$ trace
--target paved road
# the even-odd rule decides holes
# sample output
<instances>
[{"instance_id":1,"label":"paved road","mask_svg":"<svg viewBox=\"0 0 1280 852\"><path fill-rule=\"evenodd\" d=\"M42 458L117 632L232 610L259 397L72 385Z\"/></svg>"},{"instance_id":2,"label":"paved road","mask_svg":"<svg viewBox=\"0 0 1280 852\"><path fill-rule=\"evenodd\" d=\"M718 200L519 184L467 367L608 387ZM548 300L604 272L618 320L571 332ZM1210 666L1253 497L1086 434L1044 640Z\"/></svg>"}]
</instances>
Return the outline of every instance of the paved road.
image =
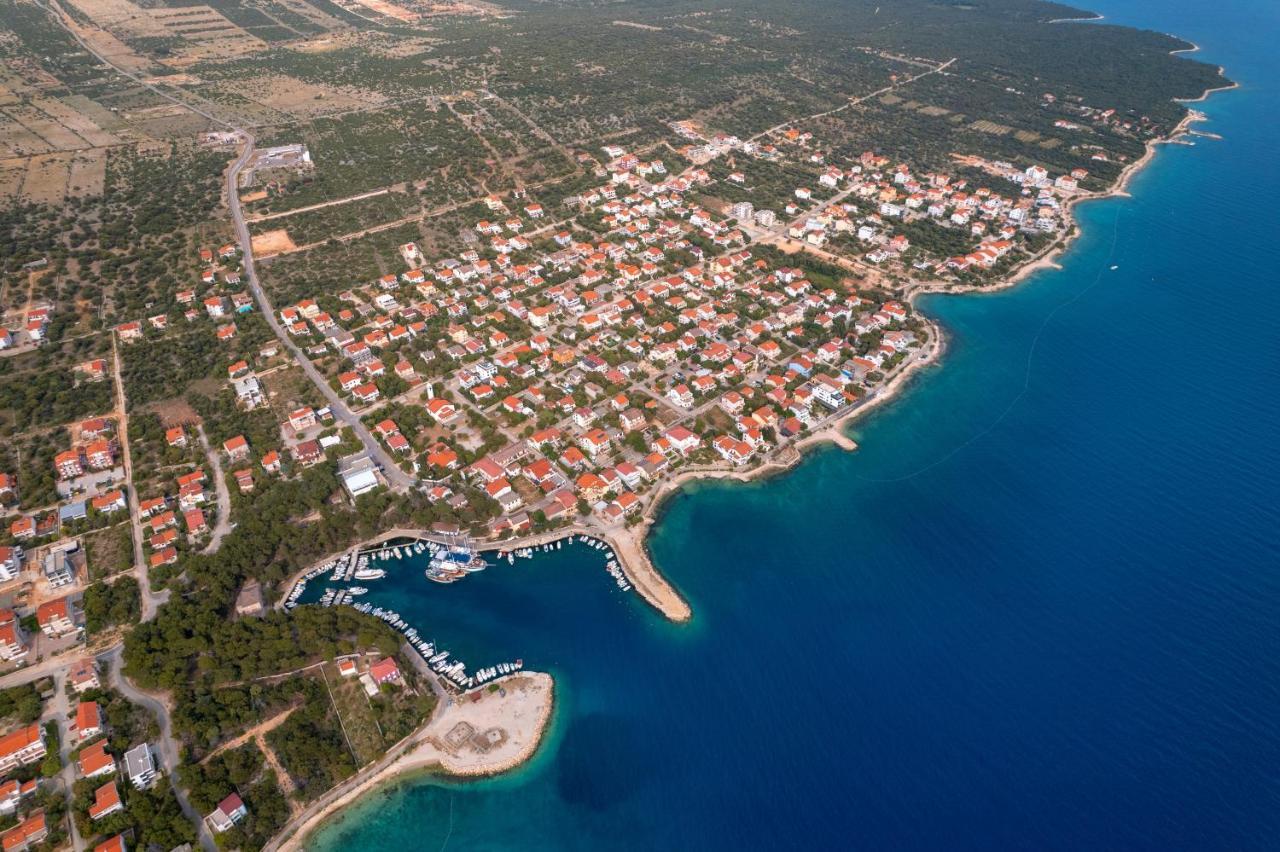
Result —
<instances>
[{"instance_id":1,"label":"paved road","mask_svg":"<svg viewBox=\"0 0 1280 852\"><path fill-rule=\"evenodd\" d=\"M154 618L159 605L168 600L169 592L153 593L150 583L149 568L143 549L139 499L133 480L133 471L128 433L129 429L126 398L122 378L121 362L117 336L112 332L113 377L117 404L115 413L117 418L117 434L121 447L131 528L131 536L135 574L138 579L141 595L141 620L145 622Z\"/></svg>"},{"instance_id":2,"label":"paved road","mask_svg":"<svg viewBox=\"0 0 1280 852\"><path fill-rule=\"evenodd\" d=\"M302 367L307 376L326 398L336 419L351 427L370 455L380 466L389 483L397 489L406 490L417 484L415 478L398 469L394 461L332 388L302 351L285 332L257 278L249 233L237 192L238 176L251 158L255 149L255 138L248 129L175 95L116 64L96 50L66 23L65 13L55 0L47 0L47 4L35 1L52 12L56 23L66 29L85 50L118 73L166 100L205 118L214 124L239 134L244 142L243 151L227 172L226 185L227 201L243 257L245 277L258 305L276 336Z\"/></svg>"},{"instance_id":3,"label":"paved road","mask_svg":"<svg viewBox=\"0 0 1280 852\"><path fill-rule=\"evenodd\" d=\"M177 800L185 816L198 827L200 844L206 852L216 852L217 847L201 815L196 812L177 780L177 767L179 763L179 747L173 735L168 709L163 702L151 694L137 689L121 673L121 647L117 646L98 658L108 672L108 683L130 701L145 708L157 718L160 734L154 748L159 766L168 778Z\"/></svg>"},{"instance_id":4,"label":"paved road","mask_svg":"<svg viewBox=\"0 0 1280 852\"><path fill-rule=\"evenodd\" d=\"M0 689L5 689L39 680L45 677L54 675L58 670L67 667L76 661L92 652L77 643L61 653L44 659L34 664L17 669L0 676ZM99 653L106 653L118 647L120 643L118 642Z\"/></svg>"},{"instance_id":5,"label":"paved road","mask_svg":"<svg viewBox=\"0 0 1280 852\"><path fill-rule=\"evenodd\" d=\"M212 476L216 491L217 505L217 516L210 540L201 553L209 554L216 552L220 546L221 540L231 529L231 503L219 452L212 448L201 424L196 427L199 440L212 469Z\"/></svg>"},{"instance_id":6,"label":"paved road","mask_svg":"<svg viewBox=\"0 0 1280 852\"><path fill-rule=\"evenodd\" d=\"M254 136L245 129L236 128L244 140L243 151L227 172L226 189L227 200L236 234L242 253L244 276L259 307L273 332L300 365L307 376L325 397L335 418L350 427L363 444L367 452L379 465L388 482L397 489L406 490L416 485L416 479L399 469L395 461L379 444L357 415L351 411L343 400L284 329L256 274L250 234L238 195L238 176L251 158L255 149Z\"/></svg>"},{"instance_id":7,"label":"paved road","mask_svg":"<svg viewBox=\"0 0 1280 852\"><path fill-rule=\"evenodd\" d=\"M75 773L75 765L70 756L73 746L69 722L70 705L66 692L66 669L60 669L55 674L55 694L46 712L44 721L52 720L56 722L59 736L59 754L62 765L62 769L58 776L63 786L67 804L67 817L70 835L75 852L82 852L86 846L84 839L80 835L73 814L73 803L74 799L73 786L76 780Z\"/></svg>"}]
</instances>

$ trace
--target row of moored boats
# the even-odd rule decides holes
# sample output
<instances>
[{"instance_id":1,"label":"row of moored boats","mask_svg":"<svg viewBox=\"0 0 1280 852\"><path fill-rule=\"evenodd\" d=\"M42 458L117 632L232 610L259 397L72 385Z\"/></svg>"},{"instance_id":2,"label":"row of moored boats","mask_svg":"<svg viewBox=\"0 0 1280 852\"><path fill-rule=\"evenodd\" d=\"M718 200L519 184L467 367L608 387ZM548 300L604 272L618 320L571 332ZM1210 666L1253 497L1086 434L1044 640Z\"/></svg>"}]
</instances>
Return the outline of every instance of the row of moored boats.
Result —
<instances>
[{"instance_id":1,"label":"row of moored boats","mask_svg":"<svg viewBox=\"0 0 1280 852\"><path fill-rule=\"evenodd\" d=\"M379 618L402 633L407 641L422 657L430 669L461 688L470 688L484 683L496 677L516 672L523 668L523 660L518 660L480 669L473 675L468 675L465 663L460 660L452 659L449 651L437 648L433 642L420 636L416 628L410 627L398 613L363 602L352 606L356 610Z\"/></svg>"},{"instance_id":2,"label":"row of moored boats","mask_svg":"<svg viewBox=\"0 0 1280 852\"><path fill-rule=\"evenodd\" d=\"M546 552L560 549L566 540L571 544L578 542L607 553L609 558L606 564L606 570L614 579L621 591L628 591L632 588L621 568L611 545L600 539L588 535L577 534L550 543L508 551L499 551L498 559L506 558L509 564L514 564L515 558L530 558L538 552Z\"/></svg>"},{"instance_id":3,"label":"row of moored boats","mask_svg":"<svg viewBox=\"0 0 1280 852\"><path fill-rule=\"evenodd\" d=\"M374 560L386 562L429 553L430 558L425 575L436 582L448 583L487 567L487 563L464 538L444 544L420 540L410 544L389 546L360 553L354 558L346 555L313 568L296 583L285 602L285 609L294 608L310 580L329 572L331 582L380 579L386 576L386 569L374 566ZM523 661L505 662L468 674L465 663L451 657L447 650L438 649L432 641L425 639L396 612L354 600L370 591L366 586L327 589L317 603L322 606L350 605L358 611L375 616L401 632L409 643L422 657L431 670L461 688L469 688L523 669ZM576 534L557 541L498 553L498 559L506 558L513 565L516 558L531 558L537 553L561 549L565 542L583 544L609 554L606 569L621 590L628 591L632 588L621 568L612 547L603 540L588 535Z\"/></svg>"}]
</instances>

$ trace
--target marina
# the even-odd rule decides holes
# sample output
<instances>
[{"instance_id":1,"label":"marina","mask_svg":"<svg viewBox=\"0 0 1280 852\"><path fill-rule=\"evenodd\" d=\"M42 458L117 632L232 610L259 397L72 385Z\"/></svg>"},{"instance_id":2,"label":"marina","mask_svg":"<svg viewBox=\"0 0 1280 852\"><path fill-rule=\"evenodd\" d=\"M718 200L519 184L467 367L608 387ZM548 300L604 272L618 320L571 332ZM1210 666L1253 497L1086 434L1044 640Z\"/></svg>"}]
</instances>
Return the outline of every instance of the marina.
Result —
<instances>
[{"instance_id":1,"label":"marina","mask_svg":"<svg viewBox=\"0 0 1280 852\"><path fill-rule=\"evenodd\" d=\"M450 686L464 692L525 668L522 658L472 669L454 653L420 632L420 626L412 625L396 610L359 599L372 591L368 584L393 578L400 585L421 567L423 577L435 583L450 584L504 562L509 566L536 556L562 550L566 544L598 551L604 558L603 568L619 591L630 592L632 588L611 545L600 538L582 533L568 533L559 539L511 549L479 548L465 535L446 536L439 540L424 538L396 538L346 554L313 567L297 579L281 606L287 611L301 605L346 606L377 618L402 634L406 643L420 655L426 666ZM325 586L317 595L306 593L313 582Z\"/></svg>"}]
</instances>

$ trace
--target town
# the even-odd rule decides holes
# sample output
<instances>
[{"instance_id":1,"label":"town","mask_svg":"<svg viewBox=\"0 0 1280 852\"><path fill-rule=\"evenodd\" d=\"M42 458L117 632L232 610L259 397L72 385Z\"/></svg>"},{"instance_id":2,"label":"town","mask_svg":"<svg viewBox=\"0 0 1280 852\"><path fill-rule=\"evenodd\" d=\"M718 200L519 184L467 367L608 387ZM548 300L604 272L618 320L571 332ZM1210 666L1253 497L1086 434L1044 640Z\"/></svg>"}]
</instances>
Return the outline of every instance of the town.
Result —
<instances>
[{"instance_id":1,"label":"town","mask_svg":"<svg viewBox=\"0 0 1280 852\"><path fill-rule=\"evenodd\" d=\"M551 679L516 662L466 668L356 586L300 598L309 578L376 579L402 554L451 554L420 578L452 583L496 556L509 562L576 542L600 551L611 595L638 597L677 622L692 612L649 559L644 539L665 501L693 478L751 479L789 469L821 444L856 451L849 423L892 399L944 350L943 330L915 307L919 294L994 290L1056 257L1074 235L1073 204L1117 189L1157 141L1180 132L1191 115L1171 97L1212 72L1151 50L1127 60L1124 87L1077 81L1054 70L1086 37L1061 35L1018 57L948 29L954 11L919 2L906 12L850 3L840 44L824 40L825 12L794 28L781 11L709 9L691 15L639 2L619 11L375 0L174 6L168 2L0 0L6 76L0 83L0 434L0 844L10 849L297 849L307 830L398 762L466 775L499 773L530 757L551 713ZM1042 25L976 9L969 17L1032 38Z\"/></svg>"}]
</instances>

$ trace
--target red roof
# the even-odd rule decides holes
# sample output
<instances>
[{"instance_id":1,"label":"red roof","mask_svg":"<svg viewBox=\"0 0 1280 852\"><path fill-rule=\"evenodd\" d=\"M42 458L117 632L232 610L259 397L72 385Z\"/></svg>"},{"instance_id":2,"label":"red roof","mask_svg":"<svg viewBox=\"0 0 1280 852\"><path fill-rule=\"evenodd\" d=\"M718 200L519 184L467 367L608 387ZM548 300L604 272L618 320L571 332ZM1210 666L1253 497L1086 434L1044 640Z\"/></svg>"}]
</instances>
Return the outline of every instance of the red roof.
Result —
<instances>
[{"instance_id":1,"label":"red roof","mask_svg":"<svg viewBox=\"0 0 1280 852\"><path fill-rule=\"evenodd\" d=\"M393 658L387 657L376 662L369 667L369 672L375 681L380 683L386 680L399 677L398 666Z\"/></svg>"},{"instance_id":2,"label":"red roof","mask_svg":"<svg viewBox=\"0 0 1280 852\"><path fill-rule=\"evenodd\" d=\"M27 748L41 738L41 731L38 724L32 724L13 731L0 738L0 757L6 757Z\"/></svg>"},{"instance_id":3,"label":"red roof","mask_svg":"<svg viewBox=\"0 0 1280 852\"><path fill-rule=\"evenodd\" d=\"M100 787L95 792L95 803L88 808L90 817L96 819L110 811L123 805L114 780Z\"/></svg>"},{"instance_id":4,"label":"red roof","mask_svg":"<svg viewBox=\"0 0 1280 852\"><path fill-rule=\"evenodd\" d=\"M125 852L125 847L123 835L117 835L100 844L95 847L94 852Z\"/></svg>"},{"instance_id":5,"label":"red roof","mask_svg":"<svg viewBox=\"0 0 1280 852\"><path fill-rule=\"evenodd\" d=\"M114 766L114 759L106 751L106 740L101 740L81 750L79 757L79 763L82 776L88 777L110 765Z\"/></svg>"},{"instance_id":6,"label":"red roof","mask_svg":"<svg viewBox=\"0 0 1280 852\"><path fill-rule=\"evenodd\" d=\"M101 716L100 709L97 703L92 701L83 701L78 704L76 716L76 728L82 737L85 731L101 728Z\"/></svg>"}]
</instances>

